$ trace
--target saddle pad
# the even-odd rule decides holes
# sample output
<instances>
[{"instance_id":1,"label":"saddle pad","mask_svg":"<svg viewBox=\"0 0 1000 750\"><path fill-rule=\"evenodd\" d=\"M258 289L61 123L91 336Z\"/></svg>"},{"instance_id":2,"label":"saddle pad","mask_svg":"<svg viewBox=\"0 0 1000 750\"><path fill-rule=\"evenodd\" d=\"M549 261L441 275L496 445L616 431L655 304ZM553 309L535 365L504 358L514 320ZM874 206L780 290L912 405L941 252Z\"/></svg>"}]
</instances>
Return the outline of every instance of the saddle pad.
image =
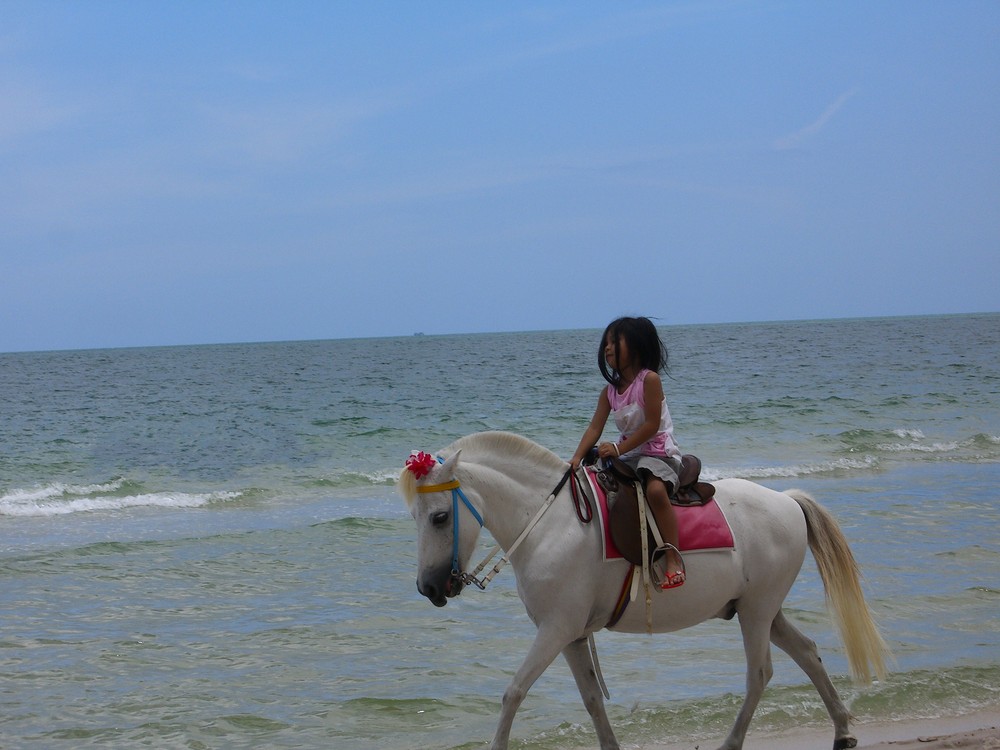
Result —
<instances>
[{"instance_id":1,"label":"saddle pad","mask_svg":"<svg viewBox=\"0 0 1000 750\"><path fill-rule=\"evenodd\" d=\"M674 506L678 524L679 548L683 552L718 550L732 550L735 546L731 528L721 507L714 498L702 505L682 506ZM605 561L622 559L622 555L612 539L608 517L608 504L606 494L596 479L595 472L589 469L585 473L597 507L601 525Z\"/></svg>"}]
</instances>

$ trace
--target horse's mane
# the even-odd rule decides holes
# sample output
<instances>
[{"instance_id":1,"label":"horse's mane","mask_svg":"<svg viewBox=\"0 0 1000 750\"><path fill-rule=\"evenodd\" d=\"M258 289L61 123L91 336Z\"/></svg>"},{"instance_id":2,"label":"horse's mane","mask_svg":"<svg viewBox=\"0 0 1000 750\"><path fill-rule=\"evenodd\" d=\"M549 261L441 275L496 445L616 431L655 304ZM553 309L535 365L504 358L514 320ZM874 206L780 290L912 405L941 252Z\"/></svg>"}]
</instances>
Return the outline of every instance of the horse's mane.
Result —
<instances>
[{"instance_id":1,"label":"horse's mane","mask_svg":"<svg viewBox=\"0 0 1000 750\"><path fill-rule=\"evenodd\" d=\"M441 451L442 457L447 458L462 450L464 459L467 455L470 458L484 454L493 455L499 454L517 463L531 462L543 468L550 466L554 469L563 470L567 463L550 450L518 434L499 431L487 431L464 436Z\"/></svg>"},{"instance_id":2,"label":"horse's mane","mask_svg":"<svg viewBox=\"0 0 1000 750\"><path fill-rule=\"evenodd\" d=\"M449 458L459 451L463 451L460 464L465 461L475 462L479 456L493 456L500 455L512 463L533 465L543 469L550 467L553 472L562 472L566 467L566 462L550 450L522 436L513 433L496 431L487 431L464 436L437 453L443 459ZM399 477L398 490L409 505L416 496L416 479L410 471L403 469Z\"/></svg>"}]
</instances>

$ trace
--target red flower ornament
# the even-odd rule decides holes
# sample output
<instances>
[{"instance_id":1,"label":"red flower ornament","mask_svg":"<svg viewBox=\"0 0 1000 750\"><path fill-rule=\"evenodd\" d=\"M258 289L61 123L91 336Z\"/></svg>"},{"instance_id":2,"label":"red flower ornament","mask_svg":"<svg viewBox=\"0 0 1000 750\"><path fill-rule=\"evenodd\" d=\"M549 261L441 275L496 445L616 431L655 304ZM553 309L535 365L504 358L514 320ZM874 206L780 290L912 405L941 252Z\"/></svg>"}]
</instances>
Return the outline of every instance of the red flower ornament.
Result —
<instances>
[{"instance_id":1,"label":"red flower ornament","mask_svg":"<svg viewBox=\"0 0 1000 750\"><path fill-rule=\"evenodd\" d=\"M433 456L422 451L418 452L414 451L405 463L406 469L413 473L417 480L429 474L431 470L437 463Z\"/></svg>"}]
</instances>

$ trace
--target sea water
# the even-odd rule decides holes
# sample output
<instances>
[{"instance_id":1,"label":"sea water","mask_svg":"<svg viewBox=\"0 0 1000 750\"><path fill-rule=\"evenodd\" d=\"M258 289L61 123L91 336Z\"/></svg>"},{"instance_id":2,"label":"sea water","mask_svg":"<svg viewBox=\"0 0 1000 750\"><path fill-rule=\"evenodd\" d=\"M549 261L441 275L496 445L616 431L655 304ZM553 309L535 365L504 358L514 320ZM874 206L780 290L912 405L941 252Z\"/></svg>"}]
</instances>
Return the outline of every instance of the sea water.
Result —
<instances>
[{"instance_id":1,"label":"sea water","mask_svg":"<svg viewBox=\"0 0 1000 750\"><path fill-rule=\"evenodd\" d=\"M410 450L437 451L465 433L494 429L516 431L568 458L585 429L602 385L596 363L600 331L585 330L136 349L0 354L0 748L476 748L491 738L502 693L534 637L508 569L484 592L472 589L438 610L416 593L414 529L394 481ZM930 717L998 705L1000 691L1000 314L664 327L671 360L665 388L682 448L701 457L709 480L738 475L778 489L805 488L837 516L863 569L865 594L897 658L891 677L870 687L854 687L810 556L786 603L790 617L816 641L864 736L865 721ZM743 655L737 623L716 621L670 636L596 634L613 723L625 748L653 741L718 742L728 731L743 695ZM536 683L516 718L512 746L566 750L597 745L568 669L559 661ZM792 662L776 651L774 675L750 732L828 725L821 701Z\"/></svg>"}]
</instances>

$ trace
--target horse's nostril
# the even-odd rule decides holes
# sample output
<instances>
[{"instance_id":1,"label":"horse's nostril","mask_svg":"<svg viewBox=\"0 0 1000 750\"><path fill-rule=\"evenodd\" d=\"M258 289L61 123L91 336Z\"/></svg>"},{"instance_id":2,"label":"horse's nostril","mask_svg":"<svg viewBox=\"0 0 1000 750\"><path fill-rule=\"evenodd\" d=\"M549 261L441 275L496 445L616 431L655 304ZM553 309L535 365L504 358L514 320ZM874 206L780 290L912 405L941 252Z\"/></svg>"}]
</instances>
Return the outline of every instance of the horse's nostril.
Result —
<instances>
[{"instance_id":1,"label":"horse's nostril","mask_svg":"<svg viewBox=\"0 0 1000 750\"><path fill-rule=\"evenodd\" d=\"M419 580L417 583L417 588L419 593L426 598L433 601L441 598L441 593L437 585L431 584L422 584Z\"/></svg>"}]
</instances>

